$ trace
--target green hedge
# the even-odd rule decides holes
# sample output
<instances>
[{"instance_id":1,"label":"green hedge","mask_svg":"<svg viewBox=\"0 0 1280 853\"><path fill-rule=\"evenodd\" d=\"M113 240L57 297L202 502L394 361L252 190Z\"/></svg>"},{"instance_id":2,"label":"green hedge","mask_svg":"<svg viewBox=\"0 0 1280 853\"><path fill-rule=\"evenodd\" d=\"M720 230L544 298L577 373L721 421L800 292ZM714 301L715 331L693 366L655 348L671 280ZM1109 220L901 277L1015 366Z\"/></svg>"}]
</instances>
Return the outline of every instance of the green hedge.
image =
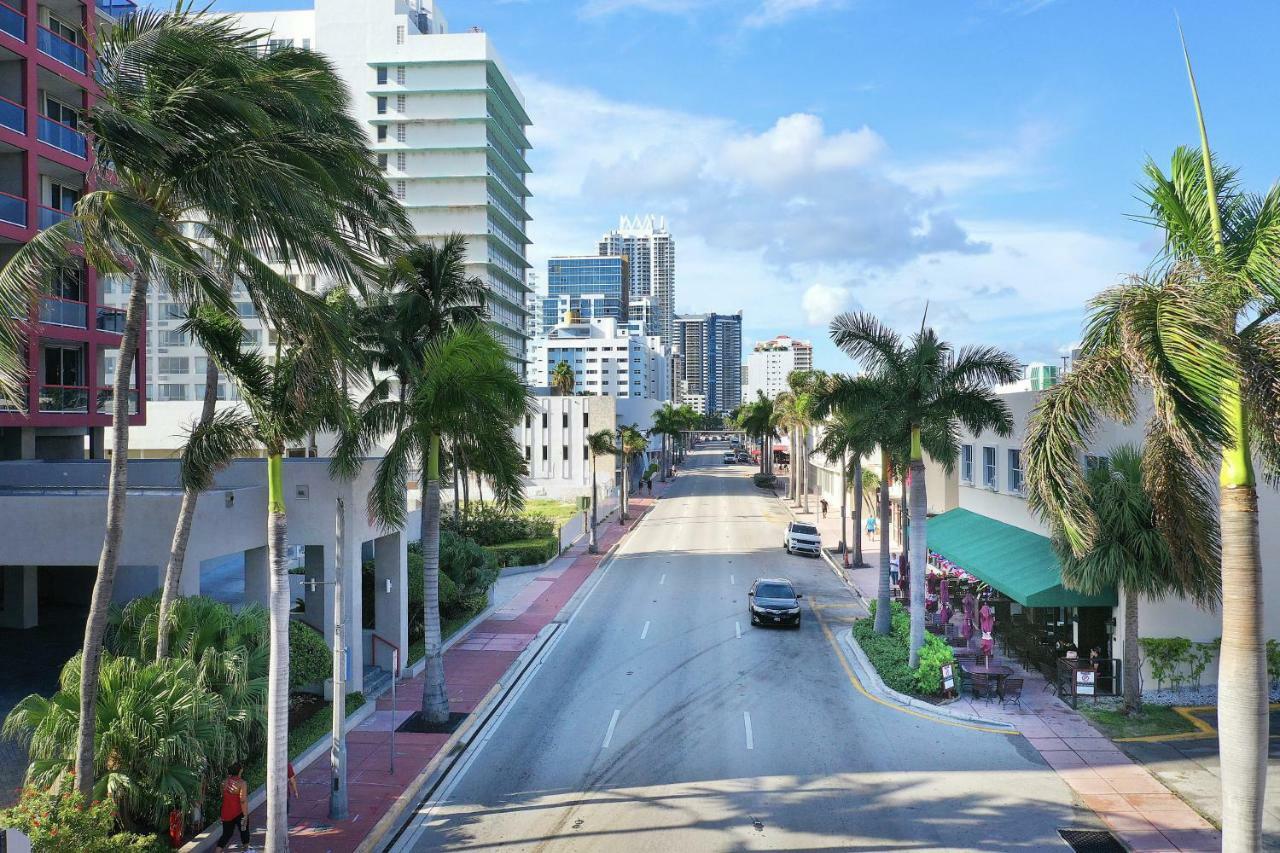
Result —
<instances>
[{"instance_id":1,"label":"green hedge","mask_svg":"<svg viewBox=\"0 0 1280 853\"><path fill-rule=\"evenodd\" d=\"M854 624L853 635L887 686L901 693L928 696L939 694L942 689L941 666L954 661L953 651L941 637L927 632L919 654L919 664L914 671L909 665L910 615L900 602L892 602L890 634L884 635L877 634L874 629L875 601L870 604L871 616Z\"/></svg>"},{"instance_id":2,"label":"green hedge","mask_svg":"<svg viewBox=\"0 0 1280 853\"><path fill-rule=\"evenodd\" d=\"M556 536L546 538L521 540L498 545L485 546L485 550L494 556L500 567L534 565L544 563L558 555L559 542Z\"/></svg>"},{"instance_id":3,"label":"green hedge","mask_svg":"<svg viewBox=\"0 0 1280 853\"><path fill-rule=\"evenodd\" d=\"M445 514L440 522L443 529L484 546L503 544L525 539L543 538L556 535L557 523L546 515L507 513L491 505L473 507L464 515L455 520L452 514Z\"/></svg>"},{"instance_id":4,"label":"green hedge","mask_svg":"<svg viewBox=\"0 0 1280 853\"><path fill-rule=\"evenodd\" d=\"M324 636L307 624L297 620L291 620L289 624L289 688L294 691L305 685L323 681L332 676L332 654L326 643Z\"/></svg>"},{"instance_id":5,"label":"green hedge","mask_svg":"<svg viewBox=\"0 0 1280 853\"><path fill-rule=\"evenodd\" d=\"M753 481L755 485L764 488L771 488L775 485L776 479L775 474L755 473L753 476Z\"/></svg>"}]
</instances>

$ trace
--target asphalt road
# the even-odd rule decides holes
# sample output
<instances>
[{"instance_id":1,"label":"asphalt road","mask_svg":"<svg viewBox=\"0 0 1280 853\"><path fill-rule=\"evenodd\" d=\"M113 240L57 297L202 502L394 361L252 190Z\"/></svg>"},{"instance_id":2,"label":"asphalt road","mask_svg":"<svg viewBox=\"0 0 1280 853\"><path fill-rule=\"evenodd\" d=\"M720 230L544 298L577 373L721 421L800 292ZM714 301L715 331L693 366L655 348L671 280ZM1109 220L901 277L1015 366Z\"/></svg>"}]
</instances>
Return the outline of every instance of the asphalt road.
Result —
<instances>
[{"instance_id":1,"label":"asphalt road","mask_svg":"<svg viewBox=\"0 0 1280 853\"><path fill-rule=\"evenodd\" d=\"M1096 825L1023 739L920 718L872 700L855 689L831 640L858 612L849 594L823 561L782 553L785 505L751 485L748 466L723 466L719 449L695 452L672 489L628 540L547 656L468 758L421 810L397 850L633 851L840 850L1066 850L1056 828ZM755 576L789 576L806 598L801 630L749 627L745 594Z\"/></svg>"}]
</instances>

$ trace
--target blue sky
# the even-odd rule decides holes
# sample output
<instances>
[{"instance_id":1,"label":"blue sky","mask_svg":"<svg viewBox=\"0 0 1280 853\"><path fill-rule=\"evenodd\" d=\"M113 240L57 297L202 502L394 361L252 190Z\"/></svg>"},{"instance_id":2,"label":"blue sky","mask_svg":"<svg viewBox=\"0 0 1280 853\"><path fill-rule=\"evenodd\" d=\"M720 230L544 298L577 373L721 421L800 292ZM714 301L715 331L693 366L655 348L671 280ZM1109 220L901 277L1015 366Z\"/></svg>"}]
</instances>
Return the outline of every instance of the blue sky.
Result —
<instances>
[{"instance_id":1,"label":"blue sky","mask_svg":"<svg viewBox=\"0 0 1280 853\"><path fill-rule=\"evenodd\" d=\"M905 3L879 0L441 0L453 30L479 25L491 34L527 99L533 120L531 257L544 275L546 256L593 251L594 240L623 214L664 213L677 240L677 300L679 311L743 311L747 342L783 333L814 339L819 367L847 370L848 362L826 342L826 323L836 310L868 309L903 330L916 325L927 300L932 322L955 342L997 342L1026 360L1051 360L1078 336L1084 303L1093 293L1147 264L1157 244L1152 232L1128 218L1141 210L1135 187L1145 157L1166 160L1175 145L1195 142L1195 129L1171 3L1077 0L959 0ZM1180 10L1194 55L1215 149L1258 190L1280 175L1280 89L1263 81L1280 19L1280 3L1196 3ZM310 3L223 0L222 10L307 8Z\"/></svg>"}]
</instances>

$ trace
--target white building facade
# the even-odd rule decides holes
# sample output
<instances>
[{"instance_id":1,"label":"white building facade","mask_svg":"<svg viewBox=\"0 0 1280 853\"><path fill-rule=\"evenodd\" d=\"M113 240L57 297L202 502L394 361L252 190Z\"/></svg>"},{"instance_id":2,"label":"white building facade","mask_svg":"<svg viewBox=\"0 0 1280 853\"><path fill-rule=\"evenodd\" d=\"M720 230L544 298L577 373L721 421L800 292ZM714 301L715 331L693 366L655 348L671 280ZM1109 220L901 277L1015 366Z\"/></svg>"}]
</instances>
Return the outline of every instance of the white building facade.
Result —
<instances>
[{"instance_id":1,"label":"white building facade","mask_svg":"<svg viewBox=\"0 0 1280 853\"><path fill-rule=\"evenodd\" d=\"M809 341L795 340L783 334L771 340L757 342L746 360L743 379L743 400L754 400L760 391L767 397L774 398L789 389L788 378L793 371L807 371L813 369L813 348Z\"/></svg>"},{"instance_id":2,"label":"white building facade","mask_svg":"<svg viewBox=\"0 0 1280 853\"><path fill-rule=\"evenodd\" d=\"M603 255L621 255L628 259L630 278L630 302L634 309L628 319L643 321L646 334L659 336L664 345L672 346L675 339L675 246L664 217L649 215L642 217L621 217L619 227L603 236L598 243L598 254Z\"/></svg>"},{"instance_id":3,"label":"white building facade","mask_svg":"<svg viewBox=\"0 0 1280 853\"><path fill-rule=\"evenodd\" d=\"M657 336L645 335L637 323L621 323L607 317L580 322L561 323L548 330L546 339L536 348L537 358L532 384L541 388L550 387L552 372L561 361L566 362L573 368L575 376L575 392L609 397L649 399L663 401L671 399L670 374L667 351Z\"/></svg>"}]
</instances>

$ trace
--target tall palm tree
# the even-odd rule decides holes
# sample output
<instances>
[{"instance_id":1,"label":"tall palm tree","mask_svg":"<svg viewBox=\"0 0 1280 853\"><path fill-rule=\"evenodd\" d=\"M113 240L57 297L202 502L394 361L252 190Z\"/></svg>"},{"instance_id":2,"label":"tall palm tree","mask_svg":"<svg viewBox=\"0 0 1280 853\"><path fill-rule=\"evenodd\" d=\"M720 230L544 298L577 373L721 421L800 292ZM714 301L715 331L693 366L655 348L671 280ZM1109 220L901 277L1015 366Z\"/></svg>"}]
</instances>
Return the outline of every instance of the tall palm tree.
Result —
<instances>
[{"instance_id":1,"label":"tall palm tree","mask_svg":"<svg viewBox=\"0 0 1280 853\"><path fill-rule=\"evenodd\" d=\"M362 458L386 435L392 440L378 464L368 502L369 515L392 528L403 524L407 511L406 484L416 471L423 472L420 538L424 567L425 670L421 714L427 723L442 724L449 720L449 705L445 682L439 601L440 511L441 445L449 436L485 435L514 442L512 430L529 406L528 390L511 368L506 351L483 326L472 324L449 329L441 337L425 342L415 373L409 376L411 393L404 399L391 399L386 381L377 384L361 405L357 426L340 434L331 467L337 475L352 476Z\"/></svg>"},{"instance_id":2,"label":"tall palm tree","mask_svg":"<svg viewBox=\"0 0 1280 853\"><path fill-rule=\"evenodd\" d=\"M767 397L761 392L757 390L757 399L745 404L740 408L737 419L739 428L743 429L747 434L759 441L761 450L760 469L761 473L769 473L772 469L772 443L778 436L778 428L781 422L781 414L773 400Z\"/></svg>"},{"instance_id":3,"label":"tall palm tree","mask_svg":"<svg viewBox=\"0 0 1280 853\"><path fill-rule=\"evenodd\" d=\"M349 115L347 90L326 59L310 51L284 49L268 54L256 48L262 34L246 32L230 17L206 14L183 3L169 13L141 10L101 34L96 52L99 98L84 116L97 163L111 165L97 175L97 188L81 197L69 219L42 231L18 251L0 274L0 316L20 315L51 270L82 261L102 274L123 274L132 279L112 398L113 441L104 540L86 624L83 654L77 786L87 795L93 784L94 705L102 642L121 547L127 483L129 395L148 290L160 282L184 303L196 292L229 313L233 308L218 270L238 269L256 307L278 330L307 329L316 324L315 301L293 287L254 255L301 261L343 280L362 281L389 232L408 232L407 222L369 151L363 126ZM22 377L18 330L0 329L0 391L13 402ZM199 220L200 240L185 235L182 225Z\"/></svg>"},{"instance_id":4,"label":"tall palm tree","mask_svg":"<svg viewBox=\"0 0 1280 853\"><path fill-rule=\"evenodd\" d=\"M915 668L924 633L924 592L927 549L927 500L924 467L925 452L950 472L957 456L956 433L961 424L974 434L990 429L1001 435L1010 435L1014 426L1007 406L991 389L992 384L1013 382L1022 375L1016 358L993 347L969 346L955 350L924 324L907 342L868 313L848 313L837 316L831 323L831 337L838 347L865 368L867 374L854 378L840 377L833 383L832 402L852 411L866 410L886 419L898 443L906 436L910 449L910 556L911 636L909 664Z\"/></svg>"},{"instance_id":5,"label":"tall palm tree","mask_svg":"<svg viewBox=\"0 0 1280 853\"><path fill-rule=\"evenodd\" d=\"M841 515L842 542L848 552L849 546L846 524L848 517L847 501L849 490L847 481L852 471L855 514L853 535L854 543L854 566L863 566L861 547L862 466L861 459L875 450L879 438L876 433L874 419L854 411L838 409L825 422L826 431L814 451L823 454L826 458L839 460L842 478ZM814 400L815 418L822 405L821 396Z\"/></svg>"},{"instance_id":6,"label":"tall palm tree","mask_svg":"<svg viewBox=\"0 0 1280 853\"><path fill-rule=\"evenodd\" d=\"M572 366L567 361L560 361L552 371L551 384L553 392L563 396L571 396L574 391L576 380Z\"/></svg>"},{"instance_id":7,"label":"tall palm tree","mask_svg":"<svg viewBox=\"0 0 1280 853\"><path fill-rule=\"evenodd\" d=\"M1122 445L1109 451L1105 459L1086 474L1087 498L1097 516L1097 528L1088 552L1077 554L1063 535L1061 517L1049 514L1045 519L1055 531L1053 542L1061 562L1064 586L1097 595L1113 587L1121 590L1125 611L1124 663L1124 704L1127 714L1140 712L1139 597L1156 599L1171 595L1193 599L1202 607L1215 607L1221 599L1217 522L1214 517L1212 492L1206 479L1199 477L1186 484L1194 500L1185 508L1195 515L1179 520L1208 534L1204 547L1177 555L1156 521L1157 511L1144 485L1143 452L1132 445Z\"/></svg>"},{"instance_id":8,"label":"tall palm tree","mask_svg":"<svg viewBox=\"0 0 1280 853\"><path fill-rule=\"evenodd\" d=\"M633 461L639 456L645 452L648 446L648 440L635 424L620 427L620 448L623 459L622 472L620 522L625 522L630 520L628 504Z\"/></svg>"},{"instance_id":9,"label":"tall palm tree","mask_svg":"<svg viewBox=\"0 0 1280 853\"><path fill-rule=\"evenodd\" d=\"M676 408L669 403L665 403L652 415L652 423L648 432L652 435L660 435L662 440L661 453L661 478L664 483L670 477L670 448L675 437L679 435L682 428L682 419Z\"/></svg>"},{"instance_id":10,"label":"tall palm tree","mask_svg":"<svg viewBox=\"0 0 1280 853\"><path fill-rule=\"evenodd\" d=\"M598 553L597 534L598 513L597 508L598 500L597 477L597 457L604 455L612 455L621 451L615 444L613 430L603 429L590 434L587 439L587 445L591 463L591 498L590 521L588 529L588 552L593 554Z\"/></svg>"}]
</instances>

